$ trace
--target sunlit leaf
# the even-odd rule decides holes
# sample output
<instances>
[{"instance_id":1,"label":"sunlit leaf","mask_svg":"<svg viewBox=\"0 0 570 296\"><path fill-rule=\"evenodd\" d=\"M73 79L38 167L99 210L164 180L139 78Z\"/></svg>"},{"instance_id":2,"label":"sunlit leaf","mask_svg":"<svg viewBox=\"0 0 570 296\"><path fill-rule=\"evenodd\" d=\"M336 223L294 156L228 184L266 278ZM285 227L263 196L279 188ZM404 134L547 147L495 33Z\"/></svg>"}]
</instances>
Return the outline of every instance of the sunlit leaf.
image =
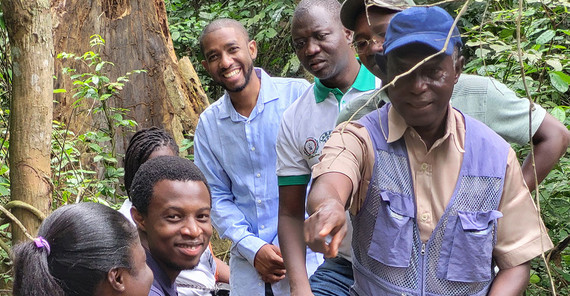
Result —
<instances>
[{"instance_id":1,"label":"sunlit leaf","mask_svg":"<svg viewBox=\"0 0 570 296\"><path fill-rule=\"evenodd\" d=\"M570 76L562 72L558 71L554 72L550 72L549 74L552 86L557 90L560 92L564 93L568 90L570 83Z\"/></svg>"},{"instance_id":2,"label":"sunlit leaf","mask_svg":"<svg viewBox=\"0 0 570 296\"><path fill-rule=\"evenodd\" d=\"M535 40L536 44L540 44L543 45L549 42L553 39L556 34L556 32L552 30L548 30L544 32Z\"/></svg>"}]
</instances>

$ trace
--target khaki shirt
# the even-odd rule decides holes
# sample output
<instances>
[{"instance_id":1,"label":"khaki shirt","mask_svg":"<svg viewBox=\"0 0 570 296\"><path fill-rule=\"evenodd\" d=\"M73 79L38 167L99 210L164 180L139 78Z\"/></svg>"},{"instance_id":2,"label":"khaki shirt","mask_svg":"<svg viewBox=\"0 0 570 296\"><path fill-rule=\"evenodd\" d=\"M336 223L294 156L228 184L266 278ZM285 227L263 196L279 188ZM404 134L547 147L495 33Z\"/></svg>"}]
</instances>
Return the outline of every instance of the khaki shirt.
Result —
<instances>
[{"instance_id":1,"label":"khaki shirt","mask_svg":"<svg viewBox=\"0 0 570 296\"><path fill-rule=\"evenodd\" d=\"M411 127L407 126L404 120L394 108L390 108L388 115L389 134L385 131L388 144L404 137L408 154L417 210L416 219L422 241L427 241L431 235L451 198L457 182L464 152L465 128L463 115L450 107L447 117L445 135L436 141L429 150L417 132ZM498 209L504 216L498 220L497 243L492 253L500 269L510 268L521 264L537 256L553 247L523 178L522 172L514 151L510 149L508 157L502 197ZM313 179L327 172L337 172L346 175L351 181L353 186L350 207L351 214L357 214L364 202L373 170L375 158L374 148L366 128L355 122L339 124L323 149L322 161L313 168Z\"/></svg>"}]
</instances>

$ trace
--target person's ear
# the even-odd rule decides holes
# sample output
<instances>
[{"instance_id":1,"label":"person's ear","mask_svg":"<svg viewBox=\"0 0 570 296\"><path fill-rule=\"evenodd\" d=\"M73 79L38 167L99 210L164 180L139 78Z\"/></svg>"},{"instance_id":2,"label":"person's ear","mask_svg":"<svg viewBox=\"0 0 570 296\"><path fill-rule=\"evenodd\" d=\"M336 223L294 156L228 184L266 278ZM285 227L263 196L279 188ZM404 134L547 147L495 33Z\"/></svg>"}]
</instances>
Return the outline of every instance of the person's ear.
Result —
<instances>
[{"instance_id":1,"label":"person's ear","mask_svg":"<svg viewBox=\"0 0 570 296\"><path fill-rule=\"evenodd\" d=\"M455 65L454 64L455 70L455 78L454 83L457 83L458 80L460 75L461 75L464 65L465 61L464 57L461 55L457 58Z\"/></svg>"},{"instance_id":2,"label":"person's ear","mask_svg":"<svg viewBox=\"0 0 570 296\"><path fill-rule=\"evenodd\" d=\"M205 68L208 73L210 73L209 66L209 65L206 60L202 60L201 63L204 68Z\"/></svg>"},{"instance_id":3,"label":"person's ear","mask_svg":"<svg viewBox=\"0 0 570 296\"><path fill-rule=\"evenodd\" d=\"M124 292L126 288L125 287L125 275L128 271L124 268L113 268L108 272L107 276L107 280L112 288L116 291L119 292Z\"/></svg>"},{"instance_id":4,"label":"person's ear","mask_svg":"<svg viewBox=\"0 0 570 296\"><path fill-rule=\"evenodd\" d=\"M146 232L145 221L144 216L135 208L137 207L132 206L131 209L131 215L138 229L144 232Z\"/></svg>"},{"instance_id":5,"label":"person's ear","mask_svg":"<svg viewBox=\"0 0 570 296\"><path fill-rule=\"evenodd\" d=\"M379 69L384 76L387 76L387 56L382 52L377 52L375 55L375 61L378 66Z\"/></svg>"},{"instance_id":6,"label":"person's ear","mask_svg":"<svg viewBox=\"0 0 570 296\"><path fill-rule=\"evenodd\" d=\"M255 40L250 40L248 43L248 47L249 53L253 61L254 60L255 60L257 56L257 45Z\"/></svg>"},{"instance_id":7,"label":"person's ear","mask_svg":"<svg viewBox=\"0 0 570 296\"><path fill-rule=\"evenodd\" d=\"M351 44L353 40L354 32L348 29L344 28L343 28L345 36L345 37L347 40L349 45Z\"/></svg>"}]
</instances>

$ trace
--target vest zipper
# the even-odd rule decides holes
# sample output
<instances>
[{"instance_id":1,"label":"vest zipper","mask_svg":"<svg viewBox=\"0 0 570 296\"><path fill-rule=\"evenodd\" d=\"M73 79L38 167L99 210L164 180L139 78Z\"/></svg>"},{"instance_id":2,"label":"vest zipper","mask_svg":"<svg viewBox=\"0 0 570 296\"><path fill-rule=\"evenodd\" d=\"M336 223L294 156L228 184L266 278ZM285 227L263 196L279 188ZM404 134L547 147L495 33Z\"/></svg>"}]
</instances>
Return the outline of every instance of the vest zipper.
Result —
<instances>
[{"instance_id":1,"label":"vest zipper","mask_svg":"<svg viewBox=\"0 0 570 296\"><path fill-rule=\"evenodd\" d=\"M426 259L425 255L426 249L426 243L422 242L421 247L420 253L421 255L421 279L421 294L419 295L425 295L425 271Z\"/></svg>"}]
</instances>

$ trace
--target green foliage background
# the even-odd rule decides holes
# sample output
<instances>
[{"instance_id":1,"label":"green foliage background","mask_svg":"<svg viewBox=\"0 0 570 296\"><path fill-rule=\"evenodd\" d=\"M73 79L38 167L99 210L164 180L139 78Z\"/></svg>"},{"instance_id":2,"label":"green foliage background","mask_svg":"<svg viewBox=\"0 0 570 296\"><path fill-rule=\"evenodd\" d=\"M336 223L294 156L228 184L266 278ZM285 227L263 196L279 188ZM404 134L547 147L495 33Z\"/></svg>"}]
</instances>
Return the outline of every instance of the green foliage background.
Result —
<instances>
[{"instance_id":1,"label":"green foliage background","mask_svg":"<svg viewBox=\"0 0 570 296\"><path fill-rule=\"evenodd\" d=\"M526 97L520 73L524 71L532 99L544 107L568 127L570 123L570 37L569 2L565 1L525 0L521 25L521 43L524 66L522 70L518 62L516 36L516 16L518 12L518 1L479 1L471 3L465 15L460 19L459 26L462 30L466 60L465 72L494 77L515 90L522 98ZM222 2L195 1L191 4L181 0L167 0L170 28L176 50L179 55L189 55L197 69L201 79L211 100L217 99L223 92L214 86L199 62L202 58L199 50L198 37L202 29L213 19L227 17L241 21L259 46L257 64L273 75L288 76L308 76L302 70L290 44L290 20L294 7L294 1L256 1L230 0ZM544 220L556 245L569 236L570 228L570 156L565 156L541 185L539 197ZM551 264L555 284L559 295L570 295L570 251L566 249L555 265ZM528 296L549 294L549 281L542 260L536 259L532 263L531 284L527 291ZM441 5L455 16L464 2L455 2ZM529 151L527 147L515 147L522 161ZM416 4L427 4L436 2L419 0Z\"/></svg>"},{"instance_id":2,"label":"green foliage background","mask_svg":"<svg viewBox=\"0 0 570 296\"><path fill-rule=\"evenodd\" d=\"M570 17L568 0L528 0L524 2L521 36L523 68L519 64L516 45L516 17L519 1L509 0L487 1L478 0L472 2L459 24L465 45L464 51L467 61L465 72L491 76L508 85L522 97L526 97L521 76L523 71L533 100L543 106L566 126L570 126ZM90 73L70 74L78 81L76 93L85 92L78 99L98 100L93 112L106 113L110 125L79 135L74 135L61 123L55 121L52 142L52 172L54 187L54 207L79 201L98 201L117 207L124 198L120 180L124 172L117 162L117 156L109 142L114 128L131 128L137 123L124 121L122 115L128 111L106 108L103 103L121 89L108 89L111 83L129 83L125 81L106 82L106 67L112 67L112 63L98 59ZM215 100L223 93L220 87L214 85L200 63L202 58L197 40L204 26L216 18L227 17L241 21L258 44L259 53L255 64L274 76L293 76L310 78L303 70L290 45L290 21L296 0L227 0L223 1L199 0L164 0L169 14L170 31L178 57L189 56L194 64L210 100ZM540 187L539 200L543 218L555 245L569 238L570 231L570 157L567 152ZM0 203L5 204L10 198L8 167L8 120L10 112L11 70L8 41L4 24L0 16ZM570 248L566 249L549 264L558 295L570 295ZM531 284L527 290L527 295L548 295L550 286L544 262L536 258L532 263ZM11 240L8 225L5 220L0 226L0 242ZM455 2L442 5L452 14L456 14L462 3ZM522 160L529 151L527 147L514 147ZM4 262L9 262L5 247L0 243L0 256ZM188 140L181 145L186 149L191 148L192 142ZM9 281L10 275L5 273L2 278ZM418 0L418 4L435 2Z\"/></svg>"}]
</instances>

